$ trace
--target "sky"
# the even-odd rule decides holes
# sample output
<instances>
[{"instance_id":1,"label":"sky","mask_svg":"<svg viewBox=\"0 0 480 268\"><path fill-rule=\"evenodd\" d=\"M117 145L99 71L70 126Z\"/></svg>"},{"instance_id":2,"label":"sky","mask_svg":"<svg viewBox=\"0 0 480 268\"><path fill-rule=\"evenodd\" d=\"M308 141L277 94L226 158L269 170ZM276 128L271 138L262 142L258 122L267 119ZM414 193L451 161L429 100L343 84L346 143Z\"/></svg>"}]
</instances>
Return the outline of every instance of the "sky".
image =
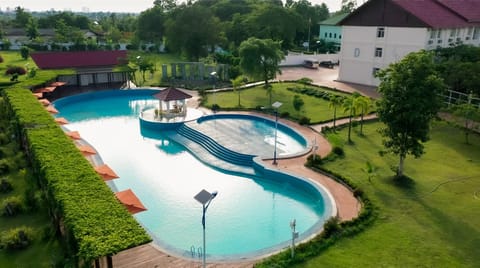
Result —
<instances>
[{"instance_id":1,"label":"sky","mask_svg":"<svg viewBox=\"0 0 480 268\"><path fill-rule=\"evenodd\" d=\"M154 0L132 0L128 1L108 0L77 0L73 1L57 0L0 0L0 9L5 12L8 8L13 9L18 6L20 6L30 11L44 11L53 9L57 11L62 11L66 10L73 11L88 11L92 12L97 11L124 12L129 12L138 13L152 7ZM330 12L339 10L341 5L341 0L310 0L312 5L324 3L328 6Z\"/></svg>"}]
</instances>

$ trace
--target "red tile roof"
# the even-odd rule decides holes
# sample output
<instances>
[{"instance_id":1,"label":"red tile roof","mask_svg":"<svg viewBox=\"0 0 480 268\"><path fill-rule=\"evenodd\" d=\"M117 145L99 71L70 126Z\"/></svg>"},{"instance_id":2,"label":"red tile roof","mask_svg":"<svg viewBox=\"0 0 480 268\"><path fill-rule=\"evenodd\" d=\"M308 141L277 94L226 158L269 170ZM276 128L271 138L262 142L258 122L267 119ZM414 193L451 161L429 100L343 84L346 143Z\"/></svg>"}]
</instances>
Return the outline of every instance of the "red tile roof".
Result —
<instances>
[{"instance_id":1,"label":"red tile roof","mask_svg":"<svg viewBox=\"0 0 480 268\"><path fill-rule=\"evenodd\" d=\"M480 0L424 0L420 1L412 0L391 0L396 4L433 28L445 28L466 27L474 25L471 24L475 22L475 17L480 17Z\"/></svg>"},{"instance_id":2,"label":"red tile roof","mask_svg":"<svg viewBox=\"0 0 480 268\"><path fill-rule=\"evenodd\" d=\"M191 98L192 96L182 91L172 87L168 87L160 92L153 95L153 97L154 97L160 100L164 101L183 100Z\"/></svg>"},{"instance_id":3,"label":"red tile roof","mask_svg":"<svg viewBox=\"0 0 480 268\"><path fill-rule=\"evenodd\" d=\"M89 51L67 52L40 52L31 54L32 58L40 69L51 69L74 68L108 67L118 65L119 63L119 59L123 59L127 58L127 52L123 50L117 50L115 51Z\"/></svg>"}]
</instances>

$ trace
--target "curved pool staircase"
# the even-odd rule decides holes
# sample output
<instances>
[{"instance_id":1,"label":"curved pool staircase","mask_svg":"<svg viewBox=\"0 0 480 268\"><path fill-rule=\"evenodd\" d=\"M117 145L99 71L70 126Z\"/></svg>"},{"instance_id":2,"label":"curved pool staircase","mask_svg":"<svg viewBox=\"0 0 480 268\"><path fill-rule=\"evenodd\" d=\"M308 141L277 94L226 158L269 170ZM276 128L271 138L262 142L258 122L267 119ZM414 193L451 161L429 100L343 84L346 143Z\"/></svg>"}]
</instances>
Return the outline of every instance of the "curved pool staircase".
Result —
<instances>
[{"instance_id":1,"label":"curved pool staircase","mask_svg":"<svg viewBox=\"0 0 480 268\"><path fill-rule=\"evenodd\" d=\"M238 173L248 175L255 175L256 173L253 167L253 159L255 155L242 154L229 149L223 146L210 137L200 132L188 125L197 124L196 122L190 122L188 123L184 123L173 131L169 131L169 137L176 142L182 145L194 154L193 155L206 164L215 168L231 173Z\"/></svg>"}]
</instances>

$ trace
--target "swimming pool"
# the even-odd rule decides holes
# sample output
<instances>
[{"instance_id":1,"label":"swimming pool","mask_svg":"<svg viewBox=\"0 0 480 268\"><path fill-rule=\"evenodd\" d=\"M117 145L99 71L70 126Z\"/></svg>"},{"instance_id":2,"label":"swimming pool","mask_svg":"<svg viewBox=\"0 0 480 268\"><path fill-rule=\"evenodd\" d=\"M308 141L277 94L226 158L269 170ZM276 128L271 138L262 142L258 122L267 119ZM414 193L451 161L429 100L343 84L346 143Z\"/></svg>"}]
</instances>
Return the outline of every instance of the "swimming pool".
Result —
<instances>
[{"instance_id":1,"label":"swimming pool","mask_svg":"<svg viewBox=\"0 0 480 268\"><path fill-rule=\"evenodd\" d=\"M173 255L191 258L191 247L198 249L202 244L201 206L193 197L202 189L209 191L217 190L219 194L213 201L208 211L206 221L207 243L207 257L212 260L231 260L259 256L286 247L290 243L291 233L289 222L295 218L297 222L297 229L300 233L300 239L304 239L319 231L324 222L336 212L327 192L318 186L285 174L278 174L272 171L264 171L251 176L238 176L213 169L199 161L182 146L176 143L169 137L167 132L158 131L146 137L142 136L138 120L139 112L157 105L158 101L152 98L153 91L145 90L119 91L119 90L94 93L89 93L58 100L53 104L61 112L57 115L67 118L70 122L68 129L79 131L82 137L97 149L102 158L121 178L111 182L111 188L119 190L132 189L148 210L134 216L148 231L161 248Z\"/></svg>"}]
</instances>

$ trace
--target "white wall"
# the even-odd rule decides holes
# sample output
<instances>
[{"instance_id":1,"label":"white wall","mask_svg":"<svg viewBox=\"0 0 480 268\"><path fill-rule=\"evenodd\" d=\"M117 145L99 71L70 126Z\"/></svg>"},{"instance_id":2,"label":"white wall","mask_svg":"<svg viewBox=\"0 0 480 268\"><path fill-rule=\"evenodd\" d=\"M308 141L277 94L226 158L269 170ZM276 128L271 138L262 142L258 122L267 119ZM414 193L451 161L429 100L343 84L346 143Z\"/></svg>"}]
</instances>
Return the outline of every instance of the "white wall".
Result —
<instances>
[{"instance_id":1,"label":"white wall","mask_svg":"<svg viewBox=\"0 0 480 268\"><path fill-rule=\"evenodd\" d=\"M342 46L340 54L340 64L338 80L348 82L376 86L380 83L373 75L374 68L382 69L386 67L391 63L399 61L406 55L411 52L420 50L425 48L427 41L427 28L415 28L385 27L385 33L383 38L377 38L377 27L344 26L342 32ZM375 52L376 48L382 48L382 57L375 57Z\"/></svg>"},{"instance_id":2,"label":"white wall","mask_svg":"<svg viewBox=\"0 0 480 268\"><path fill-rule=\"evenodd\" d=\"M314 55L309 54L297 53L289 52L286 56L284 60L280 62L279 66L291 66L302 65L305 59L315 59L319 61L328 61L337 62L339 59L339 54L312 54Z\"/></svg>"}]
</instances>

